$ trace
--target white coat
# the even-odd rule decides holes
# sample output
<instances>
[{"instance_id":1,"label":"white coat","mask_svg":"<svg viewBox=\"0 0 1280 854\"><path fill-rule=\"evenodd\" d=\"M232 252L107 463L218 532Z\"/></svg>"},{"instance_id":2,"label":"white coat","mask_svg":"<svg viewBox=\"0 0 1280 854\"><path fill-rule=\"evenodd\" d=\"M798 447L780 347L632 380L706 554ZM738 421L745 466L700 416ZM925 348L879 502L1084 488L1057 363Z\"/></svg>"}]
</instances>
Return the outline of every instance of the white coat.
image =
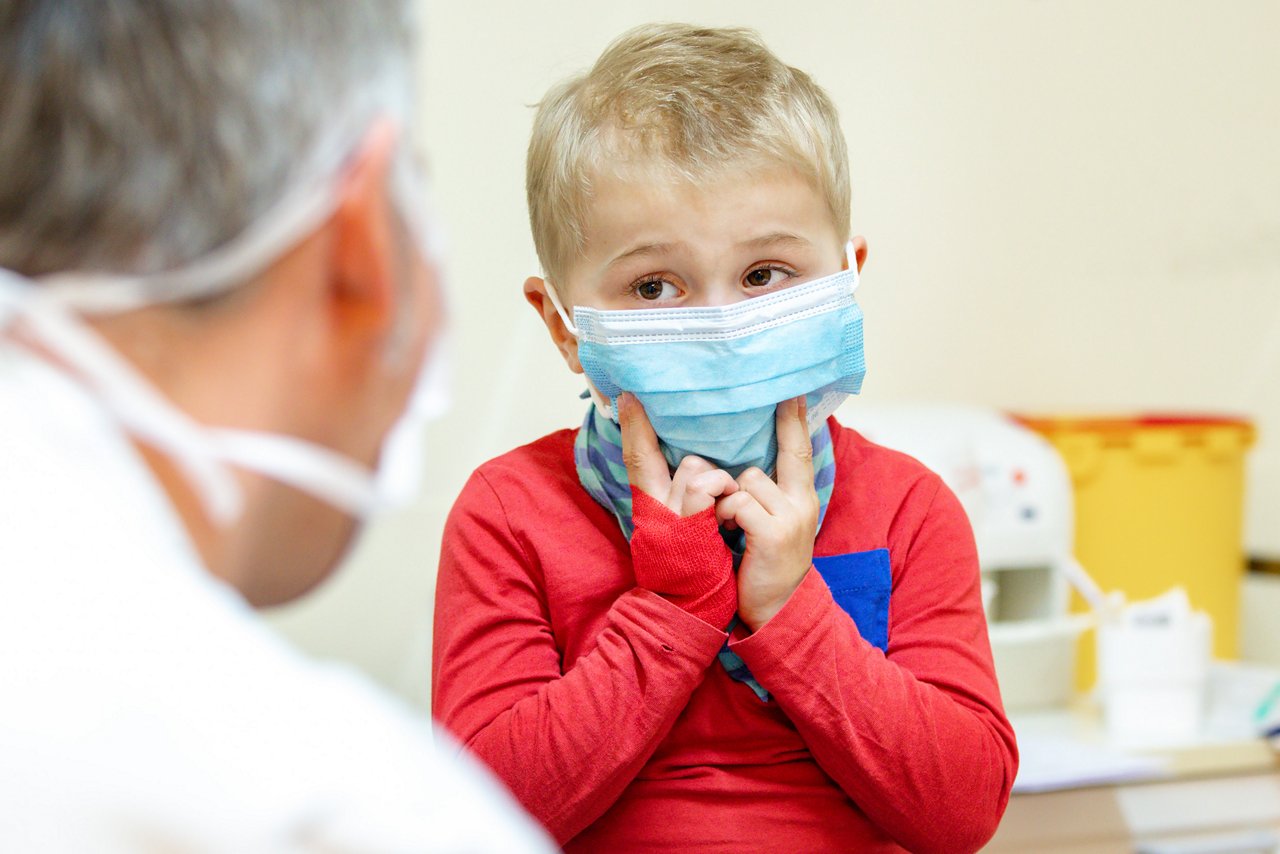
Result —
<instances>
[{"instance_id":1,"label":"white coat","mask_svg":"<svg viewBox=\"0 0 1280 854\"><path fill-rule=\"evenodd\" d=\"M168 501L132 445L93 399L53 367L0 341L0 852L517 852L550 850L550 844L496 784L450 745L433 743L428 724L350 669L310 661L274 634L234 590L206 572Z\"/></svg>"}]
</instances>

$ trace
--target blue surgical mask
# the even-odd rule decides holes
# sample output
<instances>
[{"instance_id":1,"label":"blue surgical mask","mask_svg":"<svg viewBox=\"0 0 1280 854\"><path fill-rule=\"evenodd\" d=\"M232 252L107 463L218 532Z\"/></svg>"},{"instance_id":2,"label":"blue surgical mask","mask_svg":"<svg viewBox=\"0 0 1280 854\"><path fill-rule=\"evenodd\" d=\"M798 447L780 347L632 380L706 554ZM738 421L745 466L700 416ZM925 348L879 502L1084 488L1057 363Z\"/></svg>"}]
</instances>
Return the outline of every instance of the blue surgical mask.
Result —
<instances>
[{"instance_id":1,"label":"blue surgical mask","mask_svg":"<svg viewBox=\"0 0 1280 854\"><path fill-rule=\"evenodd\" d=\"M806 394L810 429L815 430L849 394L859 392L865 371L861 311L853 297L860 279L852 262L849 270L727 306L613 310L574 306L572 323L551 291L554 306L578 341L578 357L595 394L597 407L617 422L617 397L625 390L642 402L669 464L674 467L688 454L698 455L735 475L753 464L771 472L776 458L775 408L779 402Z\"/></svg>"}]
</instances>

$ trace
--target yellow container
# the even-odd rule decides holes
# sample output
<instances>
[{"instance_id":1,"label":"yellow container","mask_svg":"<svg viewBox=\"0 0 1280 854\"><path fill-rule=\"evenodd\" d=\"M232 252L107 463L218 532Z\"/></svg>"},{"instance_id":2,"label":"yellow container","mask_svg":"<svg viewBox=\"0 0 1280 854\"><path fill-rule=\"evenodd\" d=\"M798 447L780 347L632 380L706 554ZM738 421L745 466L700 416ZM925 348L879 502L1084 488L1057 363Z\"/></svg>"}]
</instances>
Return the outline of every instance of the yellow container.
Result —
<instances>
[{"instance_id":1,"label":"yellow container","mask_svg":"<svg viewBox=\"0 0 1280 854\"><path fill-rule=\"evenodd\" d=\"M1250 422L1233 418L1192 416L1147 416L1090 418L1022 417L1021 422L1045 436L1062 455L1073 480L1076 522L1075 547L1078 560L1104 590L1122 590L1131 601L1158 595L1176 584L1185 588L1195 608L1208 612L1213 621L1213 652L1219 658L1234 658L1238 655L1239 600L1245 565L1242 537L1245 453L1256 436ZM1077 657L1077 688L1091 689L1095 676L1093 638L1086 634ZM1074 595L1072 609L1085 610L1084 601Z\"/></svg>"}]
</instances>

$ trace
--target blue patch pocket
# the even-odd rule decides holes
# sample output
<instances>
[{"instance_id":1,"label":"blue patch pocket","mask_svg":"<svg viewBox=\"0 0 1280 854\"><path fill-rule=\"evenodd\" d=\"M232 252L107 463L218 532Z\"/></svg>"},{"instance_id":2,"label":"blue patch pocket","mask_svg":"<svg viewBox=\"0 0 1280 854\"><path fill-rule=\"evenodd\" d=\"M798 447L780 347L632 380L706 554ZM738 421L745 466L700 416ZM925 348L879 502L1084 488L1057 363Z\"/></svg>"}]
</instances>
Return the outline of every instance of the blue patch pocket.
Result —
<instances>
[{"instance_id":1,"label":"blue patch pocket","mask_svg":"<svg viewBox=\"0 0 1280 854\"><path fill-rule=\"evenodd\" d=\"M830 589L834 600L854 621L862 637L887 653L889 605L892 585L890 558L887 548L867 551L814 558L814 565Z\"/></svg>"}]
</instances>

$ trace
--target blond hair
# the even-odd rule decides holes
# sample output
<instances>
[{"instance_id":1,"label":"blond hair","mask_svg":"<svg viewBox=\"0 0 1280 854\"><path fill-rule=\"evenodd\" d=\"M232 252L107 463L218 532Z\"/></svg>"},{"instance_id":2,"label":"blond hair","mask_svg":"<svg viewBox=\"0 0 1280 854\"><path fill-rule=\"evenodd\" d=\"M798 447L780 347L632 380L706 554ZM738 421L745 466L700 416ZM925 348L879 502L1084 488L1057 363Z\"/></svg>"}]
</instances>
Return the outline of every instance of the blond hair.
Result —
<instances>
[{"instance_id":1,"label":"blond hair","mask_svg":"<svg viewBox=\"0 0 1280 854\"><path fill-rule=\"evenodd\" d=\"M779 61L752 30L704 28L683 24L650 24L630 30L611 43L590 70L555 86L538 106L528 152L526 188L533 238L545 275L557 288L585 247L584 228L594 175L639 168L655 171L662 177L697 183L727 170L767 163L793 168L809 180L823 197L841 240L849 233L850 192L846 146L833 102L808 75Z\"/></svg>"}]
</instances>

